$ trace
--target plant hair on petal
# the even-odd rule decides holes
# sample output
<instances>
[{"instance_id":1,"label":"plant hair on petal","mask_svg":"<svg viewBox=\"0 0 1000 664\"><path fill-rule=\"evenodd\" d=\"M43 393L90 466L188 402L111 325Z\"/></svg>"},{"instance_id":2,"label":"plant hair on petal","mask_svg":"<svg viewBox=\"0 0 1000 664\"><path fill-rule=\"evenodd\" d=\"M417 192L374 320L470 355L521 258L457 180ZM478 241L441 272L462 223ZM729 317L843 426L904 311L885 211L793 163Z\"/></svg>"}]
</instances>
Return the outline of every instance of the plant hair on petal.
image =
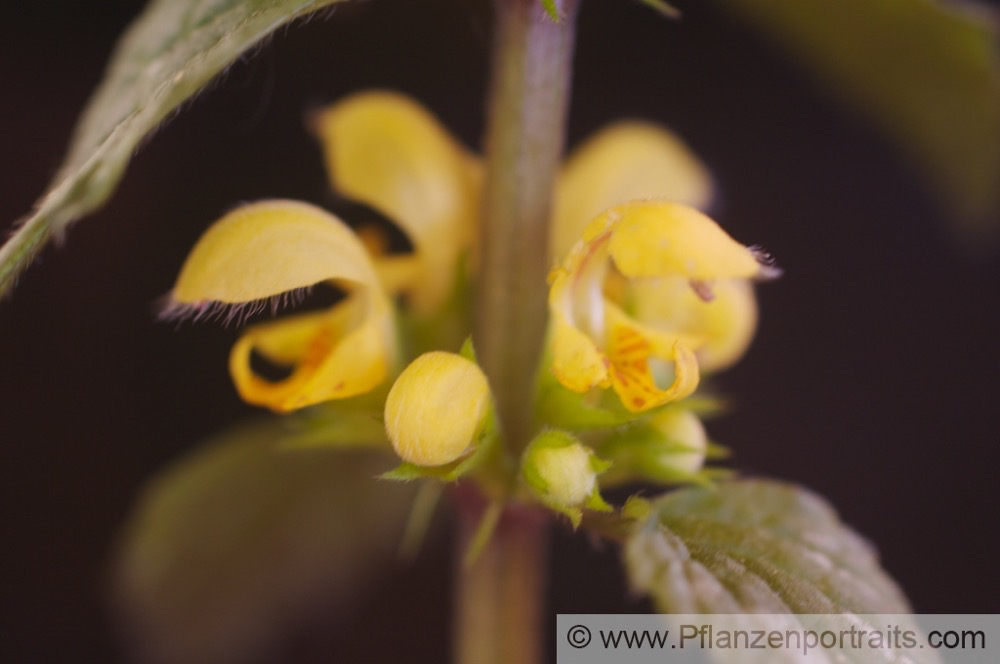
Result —
<instances>
[{"instance_id":1,"label":"plant hair on petal","mask_svg":"<svg viewBox=\"0 0 1000 664\"><path fill-rule=\"evenodd\" d=\"M310 286L292 290L265 298L237 303L228 303L215 300L207 300L191 303L178 302L168 295L163 298L165 303L158 305L157 321L169 322L199 322L216 321L225 327L242 327L252 318L269 309L272 316L276 317L281 310L299 307L315 286Z\"/></svg>"},{"instance_id":2,"label":"plant hair on petal","mask_svg":"<svg viewBox=\"0 0 1000 664\"><path fill-rule=\"evenodd\" d=\"M760 265L761 270L757 278L761 280L771 280L776 279L782 276L783 270L777 266L776 261L772 254L762 247L758 245L753 245L748 248Z\"/></svg>"}]
</instances>

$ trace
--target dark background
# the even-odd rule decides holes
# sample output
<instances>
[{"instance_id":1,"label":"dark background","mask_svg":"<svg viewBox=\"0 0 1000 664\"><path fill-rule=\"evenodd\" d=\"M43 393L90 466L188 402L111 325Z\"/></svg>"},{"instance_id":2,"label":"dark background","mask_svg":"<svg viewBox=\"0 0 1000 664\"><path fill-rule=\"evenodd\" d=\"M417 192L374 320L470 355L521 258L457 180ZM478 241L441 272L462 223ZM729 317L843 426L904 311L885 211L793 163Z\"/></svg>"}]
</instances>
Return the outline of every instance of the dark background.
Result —
<instances>
[{"instance_id":1,"label":"dark background","mask_svg":"<svg viewBox=\"0 0 1000 664\"><path fill-rule=\"evenodd\" d=\"M736 449L738 467L749 473L794 480L829 498L847 522L871 539L919 612L998 612L995 533L1000 319L997 314L1000 257L994 244L963 249L946 218L891 146L858 117L846 112L758 35L695 2L684 2L685 21L665 21L635 2L588 0L581 15L570 142L625 114L652 119L676 128L713 169L723 195L717 218L740 241L763 244L778 258L786 277L759 289L763 320L754 346L742 364L717 380L736 408L709 428L714 438ZM418 96L470 145L479 144L490 16L482 4L449 0L381 1L336 10L280 33L189 106L141 150L109 205L74 228L64 246L47 250L0 309L0 482L3 542L0 662L120 661L123 657L104 601L106 566L113 539L142 483L205 437L253 412L235 397L224 362L236 332L209 325L174 327L155 323L153 303L169 289L187 251L206 225L238 201L277 196L324 202L327 193L318 151L302 125L303 111L364 87L385 86ZM98 80L114 39L143 3L123 0L99 3L100 13L67 0L23 7L0 26L0 229L28 211L57 167L77 113ZM396 572L397 593L382 589L338 621L300 639L302 662L329 646L337 648L343 661L392 659L400 642L416 642L425 662L445 659L448 603L446 547L438 544L413 569ZM631 612L645 607L626 598L615 555L561 532L556 537L551 612Z\"/></svg>"}]
</instances>

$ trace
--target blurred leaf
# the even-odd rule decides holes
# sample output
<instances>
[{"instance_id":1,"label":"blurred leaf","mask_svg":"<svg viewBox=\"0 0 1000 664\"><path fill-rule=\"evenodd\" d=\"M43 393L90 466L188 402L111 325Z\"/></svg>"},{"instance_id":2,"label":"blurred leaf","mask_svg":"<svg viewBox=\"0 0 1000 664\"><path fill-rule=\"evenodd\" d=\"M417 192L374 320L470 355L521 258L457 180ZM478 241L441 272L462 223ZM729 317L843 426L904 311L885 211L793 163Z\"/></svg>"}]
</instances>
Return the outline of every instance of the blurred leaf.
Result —
<instances>
[{"instance_id":1,"label":"blurred leaf","mask_svg":"<svg viewBox=\"0 0 1000 664\"><path fill-rule=\"evenodd\" d=\"M286 433L283 425L271 423L240 429L218 439L166 471L147 486L126 525L113 572L114 602L139 660L158 663L215 664L250 661L280 644L282 638L313 611L345 602L366 588L367 582L385 568L398 549L416 487L376 481L373 476L385 466L384 457L358 450L280 451L274 443Z\"/></svg>"},{"instance_id":2,"label":"blurred leaf","mask_svg":"<svg viewBox=\"0 0 1000 664\"><path fill-rule=\"evenodd\" d=\"M667 18L677 19L681 18L681 12L671 4L664 0L639 0L641 3L649 6Z\"/></svg>"},{"instance_id":3,"label":"blurred leaf","mask_svg":"<svg viewBox=\"0 0 1000 664\"><path fill-rule=\"evenodd\" d=\"M275 441L280 449L291 451L317 448L350 448L363 447L382 450L392 455L391 447L385 432L382 409L377 410L360 408L354 410L334 404L323 404L319 407L307 409L285 417L286 431L280 439ZM359 400L345 400L353 406L360 406Z\"/></svg>"},{"instance_id":4,"label":"blurred leaf","mask_svg":"<svg viewBox=\"0 0 1000 664\"><path fill-rule=\"evenodd\" d=\"M975 238L1000 226L1000 21L993 9L967 1L911 0L715 0L721 6L769 34L807 68L874 121L899 144L906 155L913 158L963 226Z\"/></svg>"},{"instance_id":5,"label":"blurred leaf","mask_svg":"<svg viewBox=\"0 0 1000 664\"><path fill-rule=\"evenodd\" d=\"M870 545L841 523L832 508L820 498L796 486L761 480L744 480L722 484L713 490L698 488L676 491L653 503L654 511L651 518L638 526L625 542L625 563L632 587L650 596L660 611L671 613L909 613L909 607L899 588L878 565L876 555Z\"/></svg>"},{"instance_id":6,"label":"blurred leaf","mask_svg":"<svg viewBox=\"0 0 1000 664\"><path fill-rule=\"evenodd\" d=\"M63 232L72 222L99 207L111 195L137 146L160 122L260 40L289 21L338 0L153 0L122 37L107 69L106 75L85 109L76 128L67 157L45 196L37 203L36 208L0 250L0 297L10 290L21 273L50 238Z\"/></svg>"}]
</instances>

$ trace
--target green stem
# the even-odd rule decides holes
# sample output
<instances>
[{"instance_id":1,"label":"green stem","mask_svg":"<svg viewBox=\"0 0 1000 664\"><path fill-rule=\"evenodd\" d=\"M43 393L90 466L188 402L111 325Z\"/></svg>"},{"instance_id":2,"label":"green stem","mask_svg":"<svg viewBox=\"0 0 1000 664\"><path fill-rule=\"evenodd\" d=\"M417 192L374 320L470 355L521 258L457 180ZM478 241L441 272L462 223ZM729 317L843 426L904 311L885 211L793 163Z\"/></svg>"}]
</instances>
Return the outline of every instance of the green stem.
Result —
<instances>
[{"instance_id":1,"label":"green stem","mask_svg":"<svg viewBox=\"0 0 1000 664\"><path fill-rule=\"evenodd\" d=\"M470 565L462 564L488 510L484 497L470 492L459 496L459 533L455 562L456 571L454 624L455 632L453 660L455 664L540 664L543 660L543 607L547 589L544 565L548 553L547 515L535 509L522 507L509 507L503 512L492 536Z\"/></svg>"},{"instance_id":2,"label":"green stem","mask_svg":"<svg viewBox=\"0 0 1000 664\"><path fill-rule=\"evenodd\" d=\"M474 334L477 358L488 377L497 409L501 435L510 458L517 458L535 432L535 379L547 325L546 280L548 269L548 241L553 189L563 150L571 67L575 17L578 0L562 0L556 3L562 20L557 23L547 15L540 0L496 0L493 65L486 134L487 171L484 192ZM476 541L476 533L491 533L479 527L483 518L497 518L481 495L468 491L459 494L459 533L456 560L455 664L539 664L542 659L542 609L546 590L547 516L533 509L511 506L504 509L489 540ZM462 564L473 545L479 548L469 565Z\"/></svg>"},{"instance_id":3,"label":"green stem","mask_svg":"<svg viewBox=\"0 0 1000 664\"><path fill-rule=\"evenodd\" d=\"M487 169L480 233L480 263L474 333L477 356L489 380L498 411L502 434L508 449L517 456L534 434L534 382L547 322L546 278L549 267L548 240L553 188L563 149L570 79L575 17L578 0L557 2L563 20L557 23L545 13L541 0L496 0L493 64L486 137Z\"/></svg>"}]
</instances>

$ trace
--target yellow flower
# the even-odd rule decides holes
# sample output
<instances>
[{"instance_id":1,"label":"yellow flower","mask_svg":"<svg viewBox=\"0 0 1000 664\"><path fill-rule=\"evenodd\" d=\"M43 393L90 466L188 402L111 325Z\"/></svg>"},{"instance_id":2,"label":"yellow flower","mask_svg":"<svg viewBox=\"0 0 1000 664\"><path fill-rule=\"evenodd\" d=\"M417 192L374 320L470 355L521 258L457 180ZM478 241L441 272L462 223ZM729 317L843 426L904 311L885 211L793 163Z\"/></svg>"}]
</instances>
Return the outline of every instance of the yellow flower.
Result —
<instances>
[{"instance_id":1,"label":"yellow flower","mask_svg":"<svg viewBox=\"0 0 1000 664\"><path fill-rule=\"evenodd\" d=\"M380 284L374 268L361 242L343 222L317 207L293 201L273 200L248 205L234 210L209 228L189 255L173 289L167 315L205 316L233 307L253 306L326 281L346 290L346 297L328 311L304 314L249 327L235 345L230 356L230 372L243 400L283 412L335 398L344 398L369 391L384 380L395 355L392 306ZM271 382L255 374L250 363L253 351L292 371L286 379Z\"/></svg>"},{"instance_id":2,"label":"yellow flower","mask_svg":"<svg viewBox=\"0 0 1000 664\"><path fill-rule=\"evenodd\" d=\"M399 224L415 245L412 256L370 256L357 236L339 219L313 206L289 201L267 201L240 208L215 223L198 242L183 267L165 315L199 317L226 310L234 317L246 306L256 308L269 297L275 305L295 291L328 281L348 291L347 298L329 311L301 315L249 327L235 345L230 358L230 372L240 394L246 401L282 412L367 392L384 382L397 358L392 306L388 293L405 292L417 313L429 313L442 304L453 281L461 252L469 247L480 187L480 164L423 109L405 97L387 92L367 92L347 98L318 115L314 125L322 141L333 188L348 197L371 206ZM269 381L256 373L250 360L254 352L292 371L285 380Z\"/></svg>"},{"instance_id":3,"label":"yellow flower","mask_svg":"<svg viewBox=\"0 0 1000 664\"><path fill-rule=\"evenodd\" d=\"M317 115L313 125L321 141L332 187L347 197L371 206L398 224L415 246L414 255L401 258L377 257L376 263L386 284L391 290L407 292L410 303L419 313L428 313L443 302L453 284L458 258L471 244L479 208L482 174L481 161L462 146L423 108L407 97L392 92L370 91L351 96Z\"/></svg>"},{"instance_id":4,"label":"yellow flower","mask_svg":"<svg viewBox=\"0 0 1000 664\"><path fill-rule=\"evenodd\" d=\"M557 185L550 237L551 254L557 258L565 256L593 218L605 210L620 203L651 198L673 201L705 210L713 197L713 182L707 170L689 148L675 135L659 126L644 122L622 121L603 129L574 149L564 165Z\"/></svg>"},{"instance_id":5,"label":"yellow flower","mask_svg":"<svg viewBox=\"0 0 1000 664\"><path fill-rule=\"evenodd\" d=\"M588 223L601 212L620 203L647 199L668 200L705 211L713 198L713 184L710 175L694 154L673 134L653 124L638 122L620 122L598 133L575 150L564 167L557 191L551 241L554 257L564 257L583 233ZM634 320L654 329L678 335L700 337L696 353L700 371L716 371L731 365L743 355L753 337L757 320L757 307L752 285L746 279L716 279L712 285L712 300L706 301L691 287L688 279L667 277L633 280L628 286L628 308ZM605 285L606 290L623 289L613 271Z\"/></svg>"},{"instance_id":6,"label":"yellow flower","mask_svg":"<svg viewBox=\"0 0 1000 664\"><path fill-rule=\"evenodd\" d=\"M611 207L593 220L562 262L551 274L549 305L551 315L553 370L560 383L572 390L583 393L594 387L613 387L626 408L637 413L689 395L698 386L699 370L695 350L720 336L728 342L727 331L716 326L725 317L690 311L683 299L689 289L703 299L711 299L713 284L768 275L769 269L761 264L757 253L733 240L711 219L689 206L662 201L639 201ZM608 274L619 274L629 281L662 280L654 293L663 292L663 284L682 297L674 297L673 327L648 325L632 316L605 293Z\"/></svg>"}]
</instances>

